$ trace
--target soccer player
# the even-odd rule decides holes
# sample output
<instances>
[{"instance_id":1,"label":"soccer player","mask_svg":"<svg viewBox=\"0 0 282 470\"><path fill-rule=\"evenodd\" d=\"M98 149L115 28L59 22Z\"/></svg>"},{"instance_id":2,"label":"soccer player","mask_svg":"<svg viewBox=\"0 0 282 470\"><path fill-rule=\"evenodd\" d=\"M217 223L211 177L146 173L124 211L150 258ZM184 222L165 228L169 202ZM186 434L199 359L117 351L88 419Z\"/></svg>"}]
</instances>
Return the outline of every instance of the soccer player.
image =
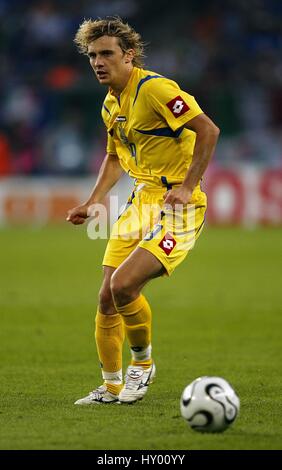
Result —
<instances>
[{"instance_id":1,"label":"soccer player","mask_svg":"<svg viewBox=\"0 0 282 470\"><path fill-rule=\"evenodd\" d=\"M99 296L95 335L98 354L101 363L103 384L74 403L80 405L121 402L131 403L143 398L155 374L155 365L152 358L151 335L151 311L149 303L141 292L143 287L152 279L164 275L169 275L183 261L202 229L206 207L206 196L200 187L200 181L215 148L220 130L201 109L193 97L181 89L174 81L142 68L143 44L139 34L119 18L112 18L83 21L76 34L75 41L80 51L88 56L92 68L100 84L109 87L102 108L102 116L107 129L107 153L100 169L96 184L88 200L68 212L67 220L74 224L82 224L89 216L89 209L93 204L102 202L105 196L125 171L134 179L134 187L124 211L115 223L106 250L103 261L104 276ZM122 349L125 334L131 349L132 359L126 373L124 384L122 376ZM141 221L142 231L134 225L141 219L142 207L153 207L153 217L145 217L146 222ZM124 230L130 211L137 216L132 223L132 232ZM193 223L191 227L188 222L191 207Z\"/></svg>"}]
</instances>

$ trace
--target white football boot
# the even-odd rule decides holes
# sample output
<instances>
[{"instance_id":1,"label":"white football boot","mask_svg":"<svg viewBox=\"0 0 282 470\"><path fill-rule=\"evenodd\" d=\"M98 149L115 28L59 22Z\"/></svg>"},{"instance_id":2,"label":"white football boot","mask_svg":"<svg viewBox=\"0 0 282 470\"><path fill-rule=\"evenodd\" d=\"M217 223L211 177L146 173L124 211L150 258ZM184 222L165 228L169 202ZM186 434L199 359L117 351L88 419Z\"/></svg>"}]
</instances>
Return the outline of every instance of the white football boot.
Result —
<instances>
[{"instance_id":1,"label":"white football boot","mask_svg":"<svg viewBox=\"0 0 282 470\"><path fill-rule=\"evenodd\" d=\"M125 384L118 397L121 403L132 403L142 399L146 393L148 389L149 384L152 383L154 377L156 373L156 368L153 362L150 368L144 368L141 366L136 366L130 365L127 369L125 380Z\"/></svg>"},{"instance_id":2,"label":"white football boot","mask_svg":"<svg viewBox=\"0 0 282 470\"><path fill-rule=\"evenodd\" d=\"M91 392L85 397L77 400L74 404L77 405L83 405L104 404L119 403L119 399L118 396L113 394L108 391L105 385L102 385L98 387L98 388Z\"/></svg>"}]
</instances>

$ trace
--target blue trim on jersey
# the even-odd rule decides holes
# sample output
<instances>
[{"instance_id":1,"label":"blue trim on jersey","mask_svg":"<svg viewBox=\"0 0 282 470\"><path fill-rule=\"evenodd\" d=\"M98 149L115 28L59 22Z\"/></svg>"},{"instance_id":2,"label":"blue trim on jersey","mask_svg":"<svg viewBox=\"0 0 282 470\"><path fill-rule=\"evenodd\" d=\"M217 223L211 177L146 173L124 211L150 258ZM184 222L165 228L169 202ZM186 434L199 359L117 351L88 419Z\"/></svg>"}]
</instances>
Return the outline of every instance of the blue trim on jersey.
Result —
<instances>
[{"instance_id":1,"label":"blue trim on jersey","mask_svg":"<svg viewBox=\"0 0 282 470\"><path fill-rule=\"evenodd\" d=\"M170 183L168 183L166 176L161 176L161 180L164 185L165 185L168 190L171 190L172 188L172 184Z\"/></svg>"},{"instance_id":2,"label":"blue trim on jersey","mask_svg":"<svg viewBox=\"0 0 282 470\"><path fill-rule=\"evenodd\" d=\"M182 132L182 131L184 127L185 126L181 127L178 130L174 131L171 128L167 127L154 129L146 130L140 130L135 128L134 130L142 134L149 135L164 137L167 137L178 138Z\"/></svg>"},{"instance_id":3,"label":"blue trim on jersey","mask_svg":"<svg viewBox=\"0 0 282 470\"><path fill-rule=\"evenodd\" d=\"M135 197L135 190L133 190L123 210L119 215L117 219L118 221L119 219L124 213L128 208L129 207L132 205L134 197Z\"/></svg>"},{"instance_id":4,"label":"blue trim on jersey","mask_svg":"<svg viewBox=\"0 0 282 470\"><path fill-rule=\"evenodd\" d=\"M103 108L107 111L110 116L111 116L111 114L108 108L107 108L105 104L103 104Z\"/></svg>"},{"instance_id":5,"label":"blue trim on jersey","mask_svg":"<svg viewBox=\"0 0 282 470\"><path fill-rule=\"evenodd\" d=\"M147 233L143 239L145 241L149 241L153 239L157 234L158 232L162 230L163 226L164 225L157 223L152 230Z\"/></svg>"},{"instance_id":6,"label":"blue trim on jersey","mask_svg":"<svg viewBox=\"0 0 282 470\"><path fill-rule=\"evenodd\" d=\"M196 235L200 232L203 227L205 223L205 217L204 215L204 219L202 223L198 229L196 233Z\"/></svg>"},{"instance_id":7,"label":"blue trim on jersey","mask_svg":"<svg viewBox=\"0 0 282 470\"><path fill-rule=\"evenodd\" d=\"M133 105L133 107L137 98L141 87L145 82L154 78L163 78L162 76L158 75L149 75L140 80L137 86L136 94L134 100Z\"/></svg>"}]
</instances>

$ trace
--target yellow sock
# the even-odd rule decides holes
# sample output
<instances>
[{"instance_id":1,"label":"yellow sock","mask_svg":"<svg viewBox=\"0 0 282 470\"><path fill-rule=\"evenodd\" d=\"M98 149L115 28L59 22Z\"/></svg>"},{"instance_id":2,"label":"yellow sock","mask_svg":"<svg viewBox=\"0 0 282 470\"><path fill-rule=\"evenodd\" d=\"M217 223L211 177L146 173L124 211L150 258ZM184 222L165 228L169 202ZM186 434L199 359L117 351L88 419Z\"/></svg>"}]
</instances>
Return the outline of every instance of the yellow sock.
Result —
<instances>
[{"instance_id":1,"label":"yellow sock","mask_svg":"<svg viewBox=\"0 0 282 470\"><path fill-rule=\"evenodd\" d=\"M104 384L106 385L108 391L113 394L118 396L123 387L123 384L117 384L107 383L105 380Z\"/></svg>"},{"instance_id":2,"label":"yellow sock","mask_svg":"<svg viewBox=\"0 0 282 470\"><path fill-rule=\"evenodd\" d=\"M105 315L98 311L96 317L96 324L95 335L98 354L101 365L104 382L110 392L113 393L118 394L121 388L122 380L122 349L124 338L124 330L122 318L119 313L112 315Z\"/></svg>"},{"instance_id":3,"label":"yellow sock","mask_svg":"<svg viewBox=\"0 0 282 470\"><path fill-rule=\"evenodd\" d=\"M152 358L151 358L147 360L139 361L132 358L130 364L136 366L141 366L145 369L150 368L153 362Z\"/></svg>"},{"instance_id":4,"label":"yellow sock","mask_svg":"<svg viewBox=\"0 0 282 470\"><path fill-rule=\"evenodd\" d=\"M143 295L141 295L132 302L122 307L116 307L117 311L122 315L124 322L126 333L132 353L132 358L131 365L141 365L145 368L150 367L152 363L151 354L151 310L147 301Z\"/></svg>"}]
</instances>

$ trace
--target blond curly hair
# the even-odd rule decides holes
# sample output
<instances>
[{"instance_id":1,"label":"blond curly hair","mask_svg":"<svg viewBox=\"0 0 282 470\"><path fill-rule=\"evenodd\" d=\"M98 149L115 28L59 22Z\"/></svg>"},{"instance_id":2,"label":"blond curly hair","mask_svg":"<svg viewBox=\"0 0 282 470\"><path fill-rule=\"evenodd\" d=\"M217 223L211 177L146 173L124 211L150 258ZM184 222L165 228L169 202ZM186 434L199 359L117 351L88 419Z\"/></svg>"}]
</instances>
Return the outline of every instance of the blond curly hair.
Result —
<instances>
[{"instance_id":1,"label":"blond curly hair","mask_svg":"<svg viewBox=\"0 0 282 470\"><path fill-rule=\"evenodd\" d=\"M125 52L129 49L134 49L135 53L132 63L135 67L143 68L144 48L145 44L142 42L140 34L135 31L128 23L124 23L120 17L114 16L116 17L108 17L105 19L100 19L95 20L89 19L84 21L79 27L75 36L74 42L76 43L80 53L87 55L88 51L88 45L93 41L103 36L110 36L118 38L119 45L123 52Z\"/></svg>"}]
</instances>

